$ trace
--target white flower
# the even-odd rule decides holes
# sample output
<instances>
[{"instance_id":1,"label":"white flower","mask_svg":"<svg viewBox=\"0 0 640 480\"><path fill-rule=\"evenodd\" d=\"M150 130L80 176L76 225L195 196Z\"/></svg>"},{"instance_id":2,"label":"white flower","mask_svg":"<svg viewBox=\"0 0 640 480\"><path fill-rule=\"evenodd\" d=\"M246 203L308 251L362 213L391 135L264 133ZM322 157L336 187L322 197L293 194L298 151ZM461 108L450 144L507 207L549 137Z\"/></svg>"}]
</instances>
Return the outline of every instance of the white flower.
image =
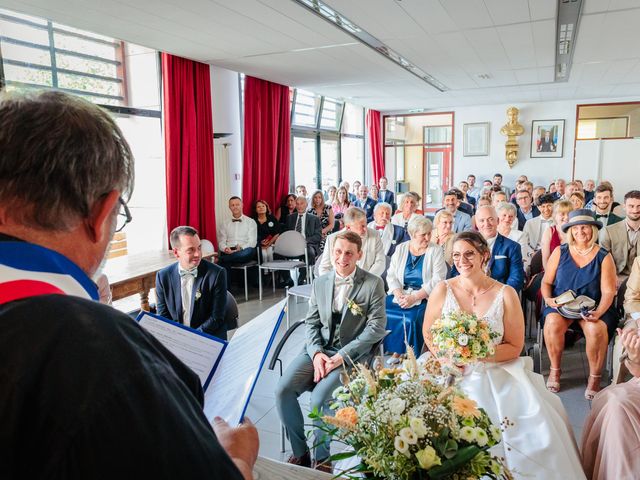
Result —
<instances>
[{"instance_id":1,"label":"white flower","mask_svg":"<svg viewBox=\"0 0 640 480\"><path fill-rule=\"evenodd\" d=\"M460 334L458 337L458 343L459 345L464 347L465 346L468 344L469 338L466 334Z\"/></svg>"},{"instance_id":2,"label":"white flower","mask_svg":"<svg viewBox=\"0 0 640 480\"><path fill-rule=\"evenodd\" d=\"M269 223L268 221L268 226L271 227L275 226L274 225L274 223L270 221Z\"/></svg>"},{"instance_id":3,"label":"white flower","mask_svg":"<svg viewBox=\"0 0 640 480\"><path fill-rule=\"evenodd\" d=\"M399 398L395 398L389 401L389 409L393 414L398 415L402 413L404 411L405 407L405 402L403 399Z\"/></svg>"},{"instance_id":4,"label":"white flower","mask_svg":"<svg viewBox=\"0 0 640 480\"><path fill-rule=\"evenodd\" d=\"M396 436L394 442L394 446L397 451L402 454L407 455L408 453L409 448L409 444L399 436Z\"/></svg>"},{"instance_id":5,"label":"white flower","mask_svg":"<svg viewBox=\"0 0 640 480\"><path fill-rule=\"evenodd\" d=\"M465 441L470 443L474 441L476 437L475 427L466 426L460 429L460 438Z\"/></svg>"},{"instance_id":6,"label":"white flower","mask_svg":"<svg viewBox=\"0 0 640 480\"><path fill-rule=\"evenodd\" d=\"M418 439L417 435L414 432L411 428L407 427L401 429L399 433L399 437L403 439L406 443L410 445L414 445L417 443Z\"/></svg>"},{"instance_id":7,"label":"white flower","mask_svg":"<svg viewBox=\"0 0 640 480\"><path fill-rule=\"evenodd\" d=\"M427 430L424 423L422 419L413 417L409 419L409 423L410 427L413 431L418 437L418 438L422 438L426 435L427 431Z\"/></svg>"},{"instance_id":8,"label":"white flower","mask_svg":"<svg viewBox=\"0 0 640 480\"><path fill-rule=\"evenodd\" d=\"M198 298L201 298L201 294L202 295L200 290L197 290L195 294L195 299L196 301L200 299Z\"/></svg>"},{"instance_id":9,"label":"white flower","mask_svg":"<svg viewBox=\"0 0 640 480\"><path fill-rule=\"evenodd\" d=\"M485 446L488 442L488 438L487 433L481 428L476 426L475 431L476 441L477 445L481 447Z\"/></svg>"},{"instance_id":10,"label":"white flower","mask_svg":"<svg viewBox=\"0 0 640 480\"><path fill-rule=\"evenodd\" d=\"M501 429L497 426L492 424L491 426L490 424L490 432L492 437L496 442L500 442L502 434Z\"/></svg>"}]
</instances>

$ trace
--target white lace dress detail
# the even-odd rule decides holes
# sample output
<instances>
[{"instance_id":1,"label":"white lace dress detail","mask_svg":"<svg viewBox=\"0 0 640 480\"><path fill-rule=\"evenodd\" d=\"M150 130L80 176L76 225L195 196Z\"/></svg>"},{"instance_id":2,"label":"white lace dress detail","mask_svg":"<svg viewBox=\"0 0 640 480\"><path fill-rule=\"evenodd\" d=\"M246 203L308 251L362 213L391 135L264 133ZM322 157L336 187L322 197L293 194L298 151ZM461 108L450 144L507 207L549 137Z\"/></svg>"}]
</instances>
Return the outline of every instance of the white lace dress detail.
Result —
<instances>
[{"instance_id":1,"label":"white lace dress detail","mask_svg":"<svg viewBox=\"0 0 640 480\"><path fill-rule=\"evenodd\" d=\"M507 285L503 285L498 292L486 313L482 316L476 315L480 318L487 320L491 329L499 334L494 340L494 344L499 344L502 342L504 331L504 324L503 320L504 312L504 290ZM447 294L442 309L442 315L446 315L452 312L462 310L459 305L457 300L450 286L449 281L445 281L447 288Z\"/></svg>"}]
</instances>

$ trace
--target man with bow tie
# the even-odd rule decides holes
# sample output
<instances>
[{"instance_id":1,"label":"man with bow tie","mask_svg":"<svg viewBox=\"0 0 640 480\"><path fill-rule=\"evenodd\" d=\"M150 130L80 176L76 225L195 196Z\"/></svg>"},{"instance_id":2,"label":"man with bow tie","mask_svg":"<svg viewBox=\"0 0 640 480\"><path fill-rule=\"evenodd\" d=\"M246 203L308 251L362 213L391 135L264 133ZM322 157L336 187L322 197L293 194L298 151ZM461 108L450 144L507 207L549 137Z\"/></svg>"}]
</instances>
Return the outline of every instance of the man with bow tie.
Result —
<instances>
[{"instance_id":1,"label":"man with bow tie","mask_svg":"<svg viewBox=\"0 0 640 480\"><path fill-rule=\"evenodd\" d=\"M231 219L224 223L218 231L219 255L219 264L227 270L227 278L231 279L231 267L235 264L240 264L245 263L256 258L257 233L257 225L255 221L242 213L243 207L243 203L240 197L234 196L229 199L229 209L232 215Z\"/></svg>"},{"instance_id":2,"label":"man with bow tie","mask_svg":"<svg viewBox=\"0 0 640 480\"><path fill-rule=\"evenodd\" d=\"M379 184L378 203L386 203L390 205L392 209L392 215L396 208L395 199L395 195L393 191L387 189L388 184L388 180L385 176L379 178Z\"/></svg>"},{"instance_id":3,"label":"man with bow tie","mask_svg":"<svg viewBox=\"0 0 640 480\"><path fill-rule=\"evenodd\" d=\"M382 244L384 253L387 257L391 257L395 251L397 245L409 240L408 231L399 226L391 224L390 221L392 214L392 206L388 203L378 203L374 209L374 221L368 224L368 228L377 232L380 237Z\"/></svg>"},{"instance_id":4,"label":"man with bow tie","mask_svg":"<svg viewBox=\"0 0 640 480\"><path fill-rule=\"evenodd\" d=\"M227 293L227 276L224 269L208 261L202 261L201 243L196 230L188 226L178 226L170 233L170 242L178 262L159 271L156 275L157 314L168 319L199 330L225 340L227 339L227 326L224 321Z\"/></svg>"},{"instance_id":5,"label":"man with bow tie","mask_svg":"<svg viewBox=\"0 0 640 480\"><path fill-rule=\"evenodd\" d=\"M613 211L613 192L609 185L603 182L596 188L593 203L593 209L595 213L596 220L601 222L605 226L612 225L623 220L623 217L616 215Z\"/></svg>"},{"instance_id":6,"label":"man with bow tie","mask_svg":"<svg viewBox=\"0 0 640 480\"><path fill-rule=\"evenodd\" d=\"M381 279L357 267L356 263L362 255L362 241L359 235L350 231L340 231L332 244L332 259L336 269L315 279L305 321L306 333L306 344L298 356L294 358L276 387L276 404L280 418L287 431L293 453L287 462L308 467L312 465L304 427L305 421L297 398L307 391L311 391L311 408L321 410L325 416L332 413L327 407L333 391L340 385L340 375L343 365L350 367L367 357L375 344L384 337L386 323L384 286ZM315 457L314 468L330 472L329 455L329 442L322 431L315 429Z\"/></svg>"}]
</instances>

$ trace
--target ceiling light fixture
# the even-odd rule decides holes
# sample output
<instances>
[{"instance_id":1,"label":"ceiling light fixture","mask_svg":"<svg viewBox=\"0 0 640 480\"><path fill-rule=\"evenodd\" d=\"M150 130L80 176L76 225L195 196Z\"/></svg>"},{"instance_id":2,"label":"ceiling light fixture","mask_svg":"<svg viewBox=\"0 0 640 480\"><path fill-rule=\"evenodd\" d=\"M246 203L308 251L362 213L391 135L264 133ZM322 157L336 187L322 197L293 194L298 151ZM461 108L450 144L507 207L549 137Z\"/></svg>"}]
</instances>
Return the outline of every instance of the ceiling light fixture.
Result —
<instances>
[{"instance_id":1,"label":"ceiling light fixture","mask_svg":"<svg viewBox=\"0 0 640 480\"><path fill-rule=\"evenodd\" d=\"M555 82L568 81L570 73L577 35L578 27L582 9L583 0L558 0L558 11L556 27L556 41Z\"/></svg>"},{"instance_id":2,"label":"ceiling light fixture","mask_svg":"<svg viewBox=\"0 0 640 480\"><path fill-rule=\"evenodd\" d=\"M291 0L302 6L316 15L331 23L393 62L438 90L442 92L449 90L448 87L431 75L418 67L404 57L348 19L328 5L319 0Z\"/></svg>"}]
</instances>

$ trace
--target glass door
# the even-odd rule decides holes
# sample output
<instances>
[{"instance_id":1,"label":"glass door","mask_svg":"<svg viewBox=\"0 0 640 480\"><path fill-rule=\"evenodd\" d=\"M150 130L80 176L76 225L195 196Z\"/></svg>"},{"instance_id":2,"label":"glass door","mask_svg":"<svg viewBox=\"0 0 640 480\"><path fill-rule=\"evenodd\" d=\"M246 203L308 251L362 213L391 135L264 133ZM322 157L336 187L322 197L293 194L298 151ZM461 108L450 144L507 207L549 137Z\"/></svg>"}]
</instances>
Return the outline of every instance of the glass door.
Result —
<instances>
[{"instance_id":1,"label":"glass door","mask_svg":"<svg viewBox=\"0 0 640 480\"><path fill-rule=\"evenodd\" d=\"M425 211L434 211L442 206L443 194L448 189L450 184L451 162L451 147L436 147L424 146L424 169L425 175L423 183L423 195L425 206Z\"/></svg>"}]
</instances>

